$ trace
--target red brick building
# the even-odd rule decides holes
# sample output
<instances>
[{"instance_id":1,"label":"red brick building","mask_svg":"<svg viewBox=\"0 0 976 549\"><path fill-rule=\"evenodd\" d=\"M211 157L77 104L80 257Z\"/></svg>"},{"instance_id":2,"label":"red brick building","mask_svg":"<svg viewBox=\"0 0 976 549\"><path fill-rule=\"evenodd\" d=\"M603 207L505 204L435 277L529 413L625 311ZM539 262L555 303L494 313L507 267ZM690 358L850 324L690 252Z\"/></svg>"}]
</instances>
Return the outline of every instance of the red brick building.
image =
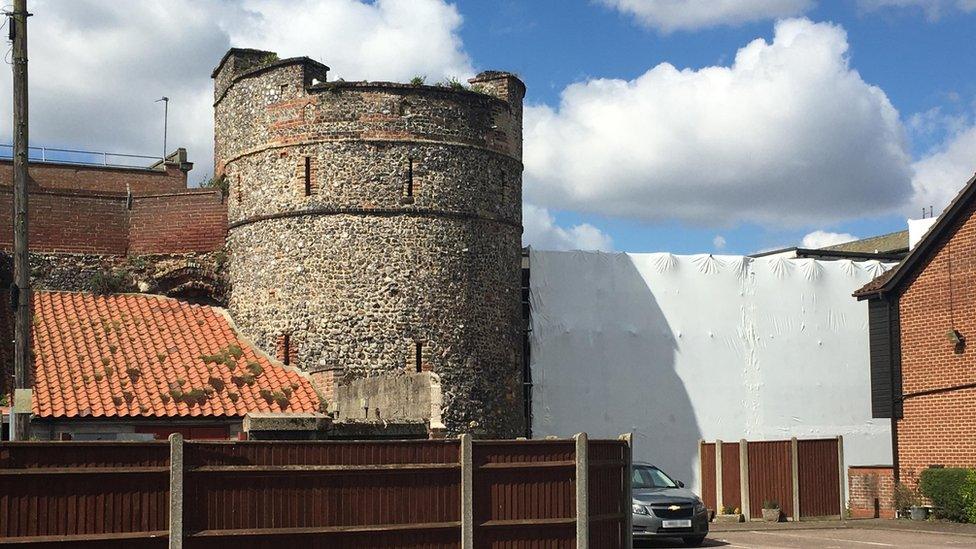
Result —
<instances>
[{"instance_id":1,"label":"red brick building","mask_svg":"<svg viewBox=\"0 0 976 549\"><path fill-rule=\"evenodd\" d=\"M872 405L874 417L892 419L895 479L914 487L920 472L931 466L976 467L976 348L976 246L976 180L974 176L901 264L855 293L859 300L868 300L871 349Z\"/></svg>"},{"instance_id":2,"label":"red brick building","mask_svg":"<svg viewBox=\"0 0 976 549\"><path fill-rule=\"evenodd\" d=\"M29 203L31 214L29 229L30 251L40 253L91 254L117 256L211 252L223 248L227 227L227 205L219 189L187 188L187 174L194 164L187 162L185 149L180 149L155 165L143 168L91 165L57 162L30 162ZM12 250L12 170L10 160L0 160L0 249Z\"/></svg>"},{"instance_id":3,"label":"red brick building","mask_svg":"<svg viewBox=\"0 0 976 549\"><path fill-rule=\"evenodd\" d=\"M188 188L188 173L193 167L182 148L166 157L144 167L103 164L87 161L120 156L70 151L76 159L31 160L29 171L29 240L33 291L32 384L34 389L32 431L37 438L137 438L179 431L189 438L226 438L238 435L245 413L316 413L320 401L306 377L265 355L240 337L222 309L186 302L220 303L220 260L227 232L227 203L220 188ZM13 243L11 161L0 158L0 287L8 284ZM11 401L12 377L12 324L5 313L0 319L0 386L2 401ZM239 367L221 369L199 357L217 355L228 348L240 350ZM172 296L120 294L96 296L94 279L103 275L119 276L118 287L100 289L104 292L140 292ZM245 372L249 364L260 374Z\"/></svg>"}]
</instances>

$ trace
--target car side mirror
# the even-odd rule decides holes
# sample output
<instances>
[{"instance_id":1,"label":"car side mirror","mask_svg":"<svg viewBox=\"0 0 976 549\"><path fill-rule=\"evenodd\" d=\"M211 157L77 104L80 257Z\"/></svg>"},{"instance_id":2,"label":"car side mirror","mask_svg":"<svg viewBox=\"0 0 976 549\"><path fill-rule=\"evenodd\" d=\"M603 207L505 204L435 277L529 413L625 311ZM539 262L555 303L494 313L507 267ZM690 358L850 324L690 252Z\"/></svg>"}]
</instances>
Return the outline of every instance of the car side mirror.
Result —
<instances>
[{"instance_id":1,"label":"car side mirror","mask_svg":"<svg viewBox=\"0 0 976 549\"><path fill-rule=\"evenodd\" d=\"M679 488L684 488L685 486L685 485L681 480L677 481L677 484Z\"/></svg>"}]
</instances>

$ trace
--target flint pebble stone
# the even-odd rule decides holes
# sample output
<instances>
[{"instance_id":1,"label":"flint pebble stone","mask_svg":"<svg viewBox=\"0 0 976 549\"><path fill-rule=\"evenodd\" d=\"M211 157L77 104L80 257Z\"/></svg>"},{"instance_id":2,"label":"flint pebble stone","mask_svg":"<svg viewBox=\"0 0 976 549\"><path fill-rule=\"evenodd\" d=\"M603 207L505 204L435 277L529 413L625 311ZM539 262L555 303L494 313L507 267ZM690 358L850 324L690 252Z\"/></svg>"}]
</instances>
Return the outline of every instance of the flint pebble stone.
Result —
<instances>
[{"instance_id":1,"label":"flint pebble stone","mask_svg":"<svg viewBox=\"0 0 976 549\"><path fill-rule=\"evenodd\" d=\"M421 369L439 374L444 397L442 416L449 432L473 431L486 436L511 437L524 435L522 392L522 322L520 309L522 144L522 81L508 72L486 72L471 80L470 89L373 82L327 82L327 67L307 58L279 60L267 51L231 50L215 71L215 172L229 181L227 259L230 310L240 330L268 353L281 356L284 335L295 365L311 373L325 395L335 387L322 386L374 375L396 375Z\"/></svg>"}]
</instances>

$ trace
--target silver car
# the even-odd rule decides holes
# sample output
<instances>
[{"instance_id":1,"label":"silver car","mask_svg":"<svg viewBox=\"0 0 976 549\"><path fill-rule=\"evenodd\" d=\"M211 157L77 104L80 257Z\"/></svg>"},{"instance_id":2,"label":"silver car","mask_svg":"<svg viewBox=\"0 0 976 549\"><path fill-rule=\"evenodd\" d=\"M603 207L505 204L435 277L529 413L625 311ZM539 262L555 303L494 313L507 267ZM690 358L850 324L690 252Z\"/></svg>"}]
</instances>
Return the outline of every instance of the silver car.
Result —
<instances>
[{"instance_id":1,"label":"silver car","mask_svg":"<svg viewBox=\"0 0 976 549\"><path fill-rule=\"evenodd\" d=\"M703 542L708 532L708 512L700 498L684 487L682 481L676 481L652 464L635 462L632 470L633 514L633 537L635 541L656 538L681 538L686 546L697 547Z\"/></svg>"}]
</instances>

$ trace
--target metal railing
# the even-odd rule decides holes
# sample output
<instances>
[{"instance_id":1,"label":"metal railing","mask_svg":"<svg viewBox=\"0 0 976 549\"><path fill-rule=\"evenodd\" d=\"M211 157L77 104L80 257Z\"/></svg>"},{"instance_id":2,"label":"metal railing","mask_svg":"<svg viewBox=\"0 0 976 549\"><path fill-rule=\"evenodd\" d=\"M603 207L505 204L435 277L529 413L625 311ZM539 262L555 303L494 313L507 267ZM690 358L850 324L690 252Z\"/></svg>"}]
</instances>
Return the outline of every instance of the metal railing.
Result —
<instances>
[{"instance_id":1,"label":"metal railing","mask_svg":"<svg viewBox=\"0 0 976 549\"><path fill-rule=\"evenodd\" d=\"M71 164L109 167L130 168L149 168L163 161L163 157L96 151L91 151L43 147L28 147L28 158L30 162ZM11 159L13 155L13 145L7 144L0 144L0 159Z\"/></svg>"}]
</instances>

